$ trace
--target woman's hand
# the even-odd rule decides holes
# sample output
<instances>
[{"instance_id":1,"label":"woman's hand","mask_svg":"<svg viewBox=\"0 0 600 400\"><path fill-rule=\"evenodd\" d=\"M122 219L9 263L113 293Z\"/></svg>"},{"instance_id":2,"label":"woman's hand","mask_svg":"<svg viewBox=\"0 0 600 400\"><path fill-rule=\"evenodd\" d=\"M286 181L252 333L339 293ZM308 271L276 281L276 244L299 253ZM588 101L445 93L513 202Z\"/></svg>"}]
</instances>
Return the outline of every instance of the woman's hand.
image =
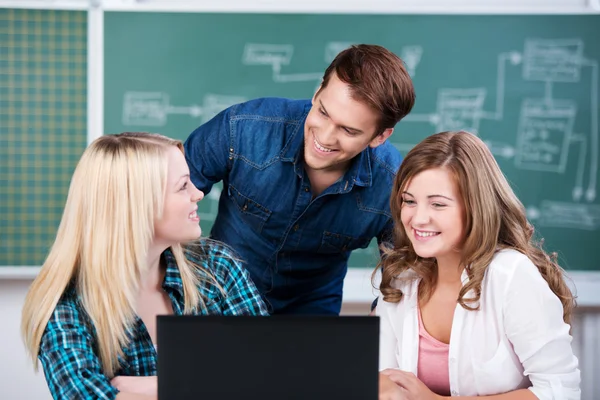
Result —
<instances>
[{"instance_id":1,"label":"woman's hand","mask_svg":"<svg viewBox=\"0 0 600 400\"><path fill-rule=\"evenodd\" d=\"M394 369L387 369L380 372L380 391L381 389L381 377L382 375L395 384L401 389L400 394L404 397L390 397L390 399L422 400L440 400L444 398L438 395L433 392L421 381L412 373ZM381 395L380 396L380 400L382 400Z\"/></svg>"},{"instance_id":2,"label":"woman's hand","mask_svg":"<svg viewBox=\"0 0 600 400\"><path fill-rule=\"evenodd\" d=\"M405 400L406 398L404 395L405 390L403 389L397 384L390 379L386 374L380 373L379 376L379 400Z\"/></svg>"},{"instance_id":3,"label":"woman's hand","mask_svg":"<svg viewBox=\"0 0 600 400\"><path fill-rule=\"evenodd\" d=\"M121 392L127 393L131 393L154 396L157 396L157 376L117 376L111 380L111 385Z\"/></svg>"}]
</instances>

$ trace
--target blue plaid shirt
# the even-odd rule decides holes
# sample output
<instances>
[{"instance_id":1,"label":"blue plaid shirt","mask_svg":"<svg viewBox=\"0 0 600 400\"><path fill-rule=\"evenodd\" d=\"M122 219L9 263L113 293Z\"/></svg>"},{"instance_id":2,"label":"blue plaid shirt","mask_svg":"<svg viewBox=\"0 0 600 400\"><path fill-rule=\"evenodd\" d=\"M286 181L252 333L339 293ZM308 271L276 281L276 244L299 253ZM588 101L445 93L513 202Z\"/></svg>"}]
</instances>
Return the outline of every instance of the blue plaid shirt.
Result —
<instances>
[{"instance_id":1,"label":"blue plaid shirt","mask_svg":"<svg viewBox=\"0 0 600 400\"><path fill-rule=\"evenodd\" d=\"M39 358L42 364L50 391L54 399L114 399L119 391L110 384L109 379L103 372L96 346L95 330L82 307L75 289L71 287L65 292L50 318L41 340ZM202 282L199 288L207 309L197 312L202 315L267 315L267 310L256 288L250 279L248 273L232 258L224 247L212 245L206 247L206 258L200 263L207 270L211 272L226 294L225 297L214 284ZM131 340L124 352L124 358L120 360L120 368L115 375L124 376L152 376L157 374L157 354L148 332L140 318L136 317L135 329L129 333ZM175 259L170 250L166 250L163 255L167 268L162 287L171 300L174 315L182 315L184 310L184 297L182 281Z\"/></svg>"}]
</instances>

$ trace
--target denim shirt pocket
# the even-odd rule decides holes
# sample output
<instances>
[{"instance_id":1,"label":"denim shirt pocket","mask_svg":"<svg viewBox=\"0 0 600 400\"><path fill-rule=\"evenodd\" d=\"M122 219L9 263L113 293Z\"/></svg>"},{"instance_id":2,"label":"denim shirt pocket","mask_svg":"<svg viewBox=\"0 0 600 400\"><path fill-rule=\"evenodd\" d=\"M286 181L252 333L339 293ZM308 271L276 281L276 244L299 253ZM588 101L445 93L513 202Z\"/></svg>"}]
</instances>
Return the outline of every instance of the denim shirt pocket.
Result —
<instances>
[{"instance_id":1,"label":"denim shirt pocket","mask_svg":"<svg viewBox=\"0 0 600 400\"><path fill-rule=\"evenodd\" d=\"M261 232L265 222L268 220L272 212L268 209L257 202L246 196L236 189L233 185L229 184L228 187L228 194L231 201L236 205L242 216L243 221L259 233Z\"/></svg>"},{"instance_id":2,"label":"denim shirt pocket","mask_svg":"<svg viewBox=\"0 0 600 400\"><path fill-rule=\"evenodd\" d=\"M349 251L358 248L367 248L371 239L360 237L356 237L332 232L324 231L322 238L321 244L319 249L319 253L339 253Z\"/></svg>"}]
</instances>

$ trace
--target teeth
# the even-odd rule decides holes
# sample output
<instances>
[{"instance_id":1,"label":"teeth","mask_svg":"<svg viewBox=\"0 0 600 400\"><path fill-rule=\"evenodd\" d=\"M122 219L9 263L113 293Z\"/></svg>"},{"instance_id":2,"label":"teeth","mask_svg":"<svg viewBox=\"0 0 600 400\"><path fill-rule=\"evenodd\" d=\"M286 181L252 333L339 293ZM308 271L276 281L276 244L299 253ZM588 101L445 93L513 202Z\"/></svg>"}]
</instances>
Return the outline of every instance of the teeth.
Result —
<instances>
[{"instance_id":1,"label":"teeth","mask_svg":"<svg viewBox=\"0 0 600 400\"><path fill-rule=\"evenodd\" d=\"M197 214L195 210L194 212L190 213L188 217L191 219L193 219L197 218Z\"/></svg>"},{"instance_id":2,"label":"teeth","mask_svg":"<svg viewBox=\"0 0 600 400\"><path fill-rule=\"evenodd\" d=\"M320 150L326 152L330 152L333 150L324 147L319 144L315 138L314 140L315 146Z\"/></svg>"},{"instance_id":3,"label":"teeth","mask_svg":"<svg viewBox=\"0 0 600 400\"><path fill-rule=\"evenodd\" d=\"M422 237L429 237L434 236L438 234L437 232L424 232L415 230L416 235Z\"/></svg>"}]
</instances>

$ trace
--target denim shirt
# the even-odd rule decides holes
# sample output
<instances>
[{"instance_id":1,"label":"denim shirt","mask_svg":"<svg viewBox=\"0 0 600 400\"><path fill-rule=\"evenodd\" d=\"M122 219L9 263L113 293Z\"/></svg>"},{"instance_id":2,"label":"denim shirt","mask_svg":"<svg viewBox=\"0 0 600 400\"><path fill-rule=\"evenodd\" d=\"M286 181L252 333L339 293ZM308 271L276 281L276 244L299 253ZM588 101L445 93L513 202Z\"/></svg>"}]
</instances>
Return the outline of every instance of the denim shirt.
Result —
<instances>
[{"instance_id":1,"label":"denim shirt","mask_svg":"<svg viewBox=\"0 0 600 400\"><path fill-rule=\"evenodd\" d=\"M313 199L311 185L303 165L304 124L311 105L310 100L294 100L275 98L263 98L232 106L195 130L185 142L185 152L193 184L207 194L216 182L223 181L218 213L211 232L212 238L225 242L238 252L257 287L273 313L338 314L341 307L343 283L351 250L366 248L374 236L380 242L391 236L392 224L389 202L392 183L401 161L400 153L388 141L375 148L368 148L355 157L348 170L339 180Z\"/></svg>"}]
</instances>

